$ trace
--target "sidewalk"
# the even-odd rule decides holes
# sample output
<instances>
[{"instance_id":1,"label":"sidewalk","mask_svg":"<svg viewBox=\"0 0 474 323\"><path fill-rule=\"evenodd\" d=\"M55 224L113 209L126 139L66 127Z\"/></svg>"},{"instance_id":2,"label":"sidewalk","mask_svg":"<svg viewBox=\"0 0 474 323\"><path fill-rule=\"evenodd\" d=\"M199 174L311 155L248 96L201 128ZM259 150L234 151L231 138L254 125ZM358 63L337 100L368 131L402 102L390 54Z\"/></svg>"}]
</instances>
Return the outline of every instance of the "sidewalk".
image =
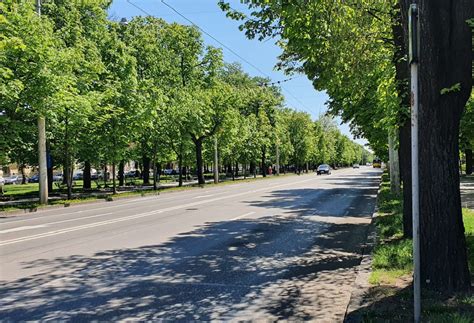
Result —
<instances>
[{"instance_id":1,"label":"sidewalk","mask_svg":"<svg viewBox=\"0 0 474 323\"><path fill-rule=\"evenodd\" d=\"M474 175L470 175L468 176L462 176L461 179L461 183L460 187L461 191L461 203L463 208L465 208L474 209Z\"/></svg>"}]
</instances>

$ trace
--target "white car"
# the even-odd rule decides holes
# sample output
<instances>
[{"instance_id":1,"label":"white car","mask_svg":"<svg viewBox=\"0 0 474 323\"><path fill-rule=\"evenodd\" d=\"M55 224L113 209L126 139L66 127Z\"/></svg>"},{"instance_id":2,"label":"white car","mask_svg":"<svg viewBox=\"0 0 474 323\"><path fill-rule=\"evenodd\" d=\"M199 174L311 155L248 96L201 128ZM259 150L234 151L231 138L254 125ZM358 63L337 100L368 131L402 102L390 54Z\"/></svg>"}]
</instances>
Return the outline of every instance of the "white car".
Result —
<instances>
[{"instance_id":1,"label":"white car","mask_svg":"<svg viewBox=\"0 0 474 323\"><path fill-rule=\"evenodd\" d=\"M4 183L5 185L14 184L20 184L22 181L22 176L17 175L14 175L4 178Z\"/></svg>"}]
</instances>

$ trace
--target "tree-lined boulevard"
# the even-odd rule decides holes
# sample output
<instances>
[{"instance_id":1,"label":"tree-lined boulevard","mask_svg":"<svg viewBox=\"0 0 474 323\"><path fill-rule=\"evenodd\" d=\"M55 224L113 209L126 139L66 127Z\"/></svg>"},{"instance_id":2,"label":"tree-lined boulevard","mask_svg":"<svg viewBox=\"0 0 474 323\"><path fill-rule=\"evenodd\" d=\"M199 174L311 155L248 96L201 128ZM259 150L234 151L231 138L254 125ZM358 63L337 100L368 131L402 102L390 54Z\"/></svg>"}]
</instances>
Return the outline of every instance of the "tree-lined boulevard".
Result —
<instances>
[{"instance_id":1,"label":"tree-lined boulevard","mask_svg":"<svg viewBox=\"0 0 474 323\"><path fill-rule=\"evenodd\" d=\"M280 82L261 75L252 75L239 63L224 61L223 49L205 44L203 32L248 65L260 69L191 21L164 0L160 3L191 24L184 25L151 16L120 19L107 17L112 0L67 1L63 0L7 0L0 2L0 165L17 164L21 173L28 169L39 170L39 191L32 192L40 204L48 204L55 172L61 172L62 183L54 193L68 204L76 194L106 194L114 196L127 189L125 165L131 161L140 172L139 184L130 183L131 190L159 190L161 179L174 172L178 186L195 181L199 188L109 203L86 204L68 209L45 209L37 214L0 219L3 295L1 303L3 319L112 320L142 319L223 320L232 319L343 320L369 227L375 231L372 271L385 270L389 279L411 283L409 294L396 293L394 299L415 299L406 309L416 323L432 314L431 307L421 308L421 296L461 304L440 320L472 320L472 281L474 266L474 211L461 207L461 181L464 199L472 181L474 136L473 48L474 8L473 0L389 0L247 1L237 7L229 0L216 0L216 4L228 19L237 21L246 38L274 42L281 50L276 67L291 77L304 74L316 90L328 95L327 112L316 117L287 105ZM340 132L334 117L349 125L354 137L368 140L367 149ZM234 184L206 185L206 181L258 176L267 178ZM317 176L313 171L322 164L332 165L332 176ZM82 188L74 187L74 171L79 168L83 173ZM103 174L104 187L92 183L94 169ZM374 166L383 165L387 173L365 165L376 157ZM376 202L381 212L369 226ZM387 282L370 276L379 286ZM277 176L289 172L303 176ZM384 319L374 314L366 320ZM14 200L15 196L7 191L5 197Z\"/></svg>"},{"instance_id":2,"label":"tree-lined boulevard","mask_svg":"<svg viewBox=\"0 0 474 323\"><path fill-rule=\"evenodd\" d=\"M0 220L0 252L2 256L0 315L1 320L52 320L85 321L94 320L113 321L130 319L149 320L196 320L200 321L234 319L342 320L350 295L374 207L381 172L368 167L333 171L332 176L292 176L165 194L159 196L41 211L33 215Z\"/></svg>"}]
</instances>

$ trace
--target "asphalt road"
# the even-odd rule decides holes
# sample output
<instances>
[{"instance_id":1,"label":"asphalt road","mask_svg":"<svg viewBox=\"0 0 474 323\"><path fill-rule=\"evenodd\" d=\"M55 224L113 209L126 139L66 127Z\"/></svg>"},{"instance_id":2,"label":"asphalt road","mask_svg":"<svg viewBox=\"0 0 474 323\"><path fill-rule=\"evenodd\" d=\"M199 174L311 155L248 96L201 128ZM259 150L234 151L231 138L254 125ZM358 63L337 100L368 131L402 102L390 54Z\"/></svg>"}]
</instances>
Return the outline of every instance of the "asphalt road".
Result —
<instances>
[{"instance_id":1,"label":"asphalt road","mask_svg":"<svg viewBox=\"0 0 474 323\"><path fill-rule=\"evenodd\" d=\"M367 167L334 171L330 176L305 175L284 177L191 190L110 202L79 205L0 220L0 320L70 320L74 321L159 320L259 320L342 320L351 293L372 213L381 172Z\"/></svg>"}]
</instances>

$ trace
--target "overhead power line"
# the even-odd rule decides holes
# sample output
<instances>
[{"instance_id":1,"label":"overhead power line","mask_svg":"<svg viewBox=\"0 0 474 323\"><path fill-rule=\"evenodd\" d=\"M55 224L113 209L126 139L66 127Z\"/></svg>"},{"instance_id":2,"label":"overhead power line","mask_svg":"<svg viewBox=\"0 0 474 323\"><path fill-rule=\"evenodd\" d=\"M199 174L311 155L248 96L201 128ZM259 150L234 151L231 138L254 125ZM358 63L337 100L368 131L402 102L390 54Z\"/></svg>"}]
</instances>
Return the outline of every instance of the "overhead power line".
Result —
<instances>
[{"instance_id":1,"label":"overhead power line","mask_svg":"<svg viewBox=\"0 0 474 323\"><path fill-rule=\"evenodd\" d=\"M257 66L242 56L234 50L225 44L187 17L172 6L163 0L161 0L161 4L162 3L179 16L188 22L203 33L212 39L217 43L230 52L238 58L243 62L257 71L263 76L271 79L271 76L264 72ZM299 99L290 91L281 85L281 84L301 76L295 76L282 80L273 82L265 83L261 85L267 86L278 85L287 93L307 112L311 114L311 110L305 106L305 104ZM150 16L154 16L154 15L129 0L127 2L145 14Z\"/></svg>"}]
</instances>

